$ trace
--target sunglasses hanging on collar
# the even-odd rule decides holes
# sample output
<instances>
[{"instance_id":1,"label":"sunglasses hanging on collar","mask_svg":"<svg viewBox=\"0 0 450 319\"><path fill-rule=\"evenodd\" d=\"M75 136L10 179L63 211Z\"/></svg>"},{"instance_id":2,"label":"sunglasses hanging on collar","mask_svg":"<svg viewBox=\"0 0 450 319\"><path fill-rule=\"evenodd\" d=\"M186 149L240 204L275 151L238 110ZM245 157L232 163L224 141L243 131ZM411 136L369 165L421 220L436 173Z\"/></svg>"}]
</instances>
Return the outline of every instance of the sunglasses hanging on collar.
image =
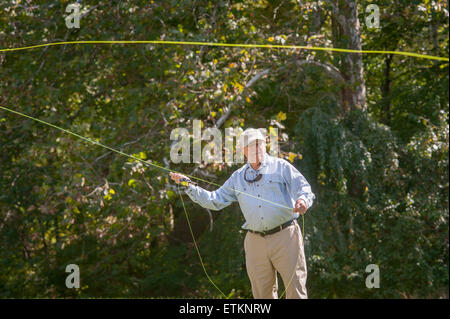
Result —
<instances>
[{"instance_id":1,"label":"sunglasses hanging on collar","mask_svg":"<svg viewBox=\"0 0 450 319\"><path fill-rule=\"evenodd\" d=\"M258 173L258 175L253 179L247 179L247 170L250 168L248 167L247 167L244 173L244 180L249 183L253 183L258 181L262 178L262 174Z\"/></svg>"}]
</instances>

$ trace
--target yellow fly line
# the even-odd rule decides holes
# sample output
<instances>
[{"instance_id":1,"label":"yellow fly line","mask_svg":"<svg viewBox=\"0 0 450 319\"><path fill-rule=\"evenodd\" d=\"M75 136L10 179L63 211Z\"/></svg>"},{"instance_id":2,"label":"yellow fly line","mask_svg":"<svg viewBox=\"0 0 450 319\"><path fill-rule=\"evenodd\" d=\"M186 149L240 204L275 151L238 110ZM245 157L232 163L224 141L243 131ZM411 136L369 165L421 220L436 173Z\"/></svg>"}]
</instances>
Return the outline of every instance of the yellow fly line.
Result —
<instances>
[{"instance_id":1,"label":"yellow fly line","mask_svg":"<svg viewBox=\"0 0 450 319\"><path fill-rule=\"evenodd\" d=\"M123 40L97 40L87 41L84 40L80 41L75 41L55 42L15 48L8 48L0 49L0 52L9 52L34 49L37 48L62 45L83 44L162 44L185 45L198 45L205 46L228 47L262 48L297 49L323 51L341 52L348 53L377 54L391 54L442 61L449 62L449 58L416 53L411 52L395 51L369 50L357 50L337 48L318 47L310 46L287 45L267 44L238 44L224 43L202 42L176 41L152 40L129 40L131 41Z\"/></svg>"}]
</instances>

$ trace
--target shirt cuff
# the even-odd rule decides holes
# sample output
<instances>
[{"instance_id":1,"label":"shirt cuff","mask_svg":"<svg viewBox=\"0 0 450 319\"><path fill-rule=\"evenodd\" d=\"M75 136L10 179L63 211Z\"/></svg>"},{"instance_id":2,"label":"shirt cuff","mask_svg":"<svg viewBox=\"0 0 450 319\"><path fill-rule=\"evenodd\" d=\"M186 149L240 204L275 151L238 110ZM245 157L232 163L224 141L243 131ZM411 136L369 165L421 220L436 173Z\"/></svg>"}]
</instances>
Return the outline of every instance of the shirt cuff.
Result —
<instances>
[{"instance_id":1,"label":"shirt cuff","mask_svg":"<svg viewBox=\"0 0 450 319\"><path fill-rule=\"evenodd\" d=\"M188 184L187 186L184 186L184 189L186 193L193 194L191 193L195 190L196 186L192 184Z\"/></svg>"}]
</instances>

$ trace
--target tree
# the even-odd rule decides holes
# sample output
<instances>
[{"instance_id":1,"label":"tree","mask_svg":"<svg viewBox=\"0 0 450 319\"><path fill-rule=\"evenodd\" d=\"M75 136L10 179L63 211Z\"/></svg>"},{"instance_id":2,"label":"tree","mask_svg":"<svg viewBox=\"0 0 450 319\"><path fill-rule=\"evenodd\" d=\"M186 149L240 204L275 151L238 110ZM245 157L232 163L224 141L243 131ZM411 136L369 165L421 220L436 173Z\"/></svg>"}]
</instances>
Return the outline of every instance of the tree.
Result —
<instances>
[{"instance_id":1,"label":"tree","mask_svg":"<svg viewBox=\"0 0 450 319\"><path fill-rule=\"evenodd\" d=\"M358 2L350 0L333 0L328 1L331 5L332 33L332 39L333 47L355 50L362 50L361 41L361 35L360 24L358 16ZM341 101L343 109L346 112L353 108L358 108L366 111L366 91L364 79L364 70L362 57L362 53L353 53L351 54L335 54L334 62L340 70L345 82L342 91Z\"/></svg>"}]
</instances>

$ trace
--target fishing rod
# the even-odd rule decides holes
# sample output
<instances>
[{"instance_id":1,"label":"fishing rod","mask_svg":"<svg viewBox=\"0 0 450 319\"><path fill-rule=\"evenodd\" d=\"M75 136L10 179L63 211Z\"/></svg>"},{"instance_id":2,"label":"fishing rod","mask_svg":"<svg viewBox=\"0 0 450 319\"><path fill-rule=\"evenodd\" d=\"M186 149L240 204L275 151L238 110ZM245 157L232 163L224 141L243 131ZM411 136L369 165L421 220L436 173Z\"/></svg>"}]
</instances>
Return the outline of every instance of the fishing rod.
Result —
<instances>
[{"instance_id":1,"label":"fishing rod","mask_svg":"<svg viewBox=\"0 0 450 319\"><path fill-rule=\"evenodd\" d=\"M0 109L13 113L32 120L59 130L95 145L102 147L122 155L162 170L179 174L199 180L203 182L221 187L221 185L190 175L179 172L153 163L149 161L145 161L137 157L128 154L101 143L65 129L56 125L34 117L11 109L6 107L0 106ZM208 279L217 290L226 298L228 297L217 287L208 274L204 265L190 222L181 192L178 183L178 190L186 217L191 235L202 267ZM284 208L291 209L293 208L286 206L255 196L251 194L227 187L228 186L222 185L229 189L270 203ZM181 182L185 186L191 181L185 178L183 178ZM295 273L295 268L290 281L280 298L282 297L287 288L290 284ZM303 228L302 237L304 233L304 215L302 215L302 223Z\"/></svg>"}]
</instances>

